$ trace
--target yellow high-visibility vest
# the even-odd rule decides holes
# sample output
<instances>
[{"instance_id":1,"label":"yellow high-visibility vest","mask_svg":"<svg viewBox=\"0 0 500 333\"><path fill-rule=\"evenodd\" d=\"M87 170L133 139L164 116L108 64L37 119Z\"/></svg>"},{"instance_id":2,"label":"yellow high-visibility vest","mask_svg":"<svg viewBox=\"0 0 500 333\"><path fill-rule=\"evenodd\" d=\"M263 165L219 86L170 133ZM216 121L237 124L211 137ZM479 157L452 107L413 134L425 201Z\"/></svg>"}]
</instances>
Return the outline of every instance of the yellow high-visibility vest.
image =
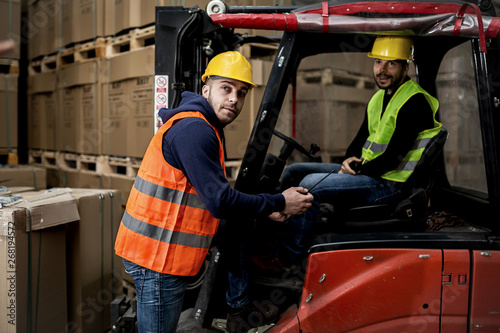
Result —
<instances>
[{"instance_id":1,"label":"yellow high-visibility vest","mask_svg":"<svg viewBox=\"0 0 500 333\"><path fill-rule=\"evenodd\" d=\"M369 102L367 106L369 135L362 149L362 155L363 163L373 160L384 153L391 139L396 127L397 116L402 106L407 102L409 98L418 93L423 93L431 108L433 113L434 127L423 131L419 133L413 146L396 168L380 176L385 179L400 182L405 182L414 170L423 153L425 147L430 140L439 132L442 125L436 119L436 114L439 107L439 101L430 95L413 80L409 80L400 86L391 99L382 115L383 102L385 90L381 90L377 91Z\"/></svg>"}]
</instances>

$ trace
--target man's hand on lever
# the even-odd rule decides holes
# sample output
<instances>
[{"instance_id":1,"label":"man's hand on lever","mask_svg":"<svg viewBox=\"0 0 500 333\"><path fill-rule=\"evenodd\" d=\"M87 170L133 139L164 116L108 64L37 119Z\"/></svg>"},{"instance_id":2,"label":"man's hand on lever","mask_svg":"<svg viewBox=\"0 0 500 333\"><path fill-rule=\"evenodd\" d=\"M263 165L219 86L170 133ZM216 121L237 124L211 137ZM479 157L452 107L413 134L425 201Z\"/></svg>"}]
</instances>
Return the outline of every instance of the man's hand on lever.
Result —
<instances>
[{"instance_id":1,"label":"man's hand on lever","mask_svg":"<svg viewBox=\"0 0 500 333\"><path fill-rule=\"evenodd\" d=\"M281 212L275 212L268 216L272 220L280 222L284 222L293 215L303 213L312 206L313 195L307 192L309 191L302 187L292 187L282 192L285 198L286 204L284 210Z\"/></svg>"}]
</instances>

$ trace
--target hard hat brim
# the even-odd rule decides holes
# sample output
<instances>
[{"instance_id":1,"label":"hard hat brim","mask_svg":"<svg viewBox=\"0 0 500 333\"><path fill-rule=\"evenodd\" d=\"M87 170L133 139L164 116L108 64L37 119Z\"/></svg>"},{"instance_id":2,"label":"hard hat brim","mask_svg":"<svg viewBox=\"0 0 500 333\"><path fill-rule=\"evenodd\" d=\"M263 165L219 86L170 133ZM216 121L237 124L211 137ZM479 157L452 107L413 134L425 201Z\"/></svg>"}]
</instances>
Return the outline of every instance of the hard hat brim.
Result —
<instances>
[{"instance_id":1,"label":"hard hat brim","mask_svg":"<svg viewBox=\"0 0 500 333\"><path fill-rule=\"evenodd\" d=\"M228 78L229 79L236 80L247 84L250 85L251 88L256 88L259 87L255 84L251 82L245 81L247 80L243 80L236 78ZM203 75L202 76L202 82L205 83L210 76L205 74ZM227 78L225 77L221 76L217 76L215 77L222 78Z\"/></svg>"},{"instance_id":2,"label":"hard hat brim","mask_svg":"<svg viewBox=\"0 0 500 333\"><path fill-rule=\"evenodd\" d=\"M376 59L380 59L384 60L395 61L399 60L404 61L413 61L413 59L409 58L402 59L393 57L390 57L382 55L378 55L374 54L371 52L370 51L367 55L368 57Z\"/></svg>"}]
</instances>

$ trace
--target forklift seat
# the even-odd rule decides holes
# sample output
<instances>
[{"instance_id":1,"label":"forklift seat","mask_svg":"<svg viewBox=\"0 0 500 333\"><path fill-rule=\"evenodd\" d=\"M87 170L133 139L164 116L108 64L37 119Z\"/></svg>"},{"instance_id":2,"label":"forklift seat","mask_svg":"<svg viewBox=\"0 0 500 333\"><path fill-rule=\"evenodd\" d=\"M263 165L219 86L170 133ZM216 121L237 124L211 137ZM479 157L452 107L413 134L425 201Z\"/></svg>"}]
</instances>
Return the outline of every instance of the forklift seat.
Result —
<instances>
[{"instance_id":1,"label":"forklift seat","mask_svg":"<svg viewBox=\"0 0 500 333\"><path fill-rule=\"evenodd\" d=\"M429 201L429 195L433 188L438 170L437 164L438 156L440 156L448 136L448 132L445 128L441 128L440 132L428 142L422 156L410 178L403 184L401 200L393 203L377 204L365 206L349 207L343 208L333 207L333 211L335 224L341 223L342 226L350 229L355 228L361 228L364 232L369 227L379 228L383 226L390 226L391 228L396 224L400 224L409 226L410 222L420 222L424 220Z\"/></svg>"}]
</instances>

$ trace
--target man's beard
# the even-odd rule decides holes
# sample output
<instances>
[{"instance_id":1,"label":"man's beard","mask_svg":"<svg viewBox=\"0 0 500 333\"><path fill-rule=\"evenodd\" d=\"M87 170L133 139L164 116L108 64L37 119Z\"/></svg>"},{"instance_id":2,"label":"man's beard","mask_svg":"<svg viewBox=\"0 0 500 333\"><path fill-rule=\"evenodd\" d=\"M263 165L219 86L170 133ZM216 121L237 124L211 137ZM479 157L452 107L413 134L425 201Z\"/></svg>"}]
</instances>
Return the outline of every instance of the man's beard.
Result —
<instances>
[{"instance_id":1,"label":"man's beard","mask_svg":"<svg viewBox=\"0 0 500 333\"><path fill-rule=\"evenodd\" d=\"M374 78L375 82L379 89L383 89L387 91L390 90L393 92L403 83L404 79L404 78L402 75L397 77L391 76L392 80L393 79L391 84L385 88L380 85L378 80L377 79L379 75L374 75Z\"/></svg>"}]
</instances>

